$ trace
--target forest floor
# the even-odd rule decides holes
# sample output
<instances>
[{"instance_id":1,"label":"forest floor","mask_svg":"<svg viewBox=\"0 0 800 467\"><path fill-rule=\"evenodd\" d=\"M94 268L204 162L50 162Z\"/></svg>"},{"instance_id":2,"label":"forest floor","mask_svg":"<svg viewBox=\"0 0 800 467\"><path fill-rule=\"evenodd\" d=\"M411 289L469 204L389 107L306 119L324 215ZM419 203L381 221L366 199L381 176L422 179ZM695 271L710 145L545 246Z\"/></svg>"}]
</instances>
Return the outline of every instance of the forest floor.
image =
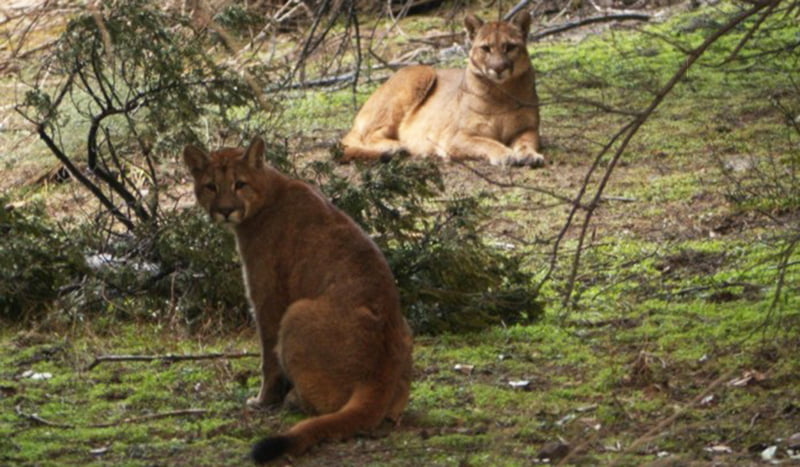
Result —
<instances>
[{"instance_id":1,"label":"forest floor","mask_svg":"<svg viewBox=\"0 0 800 467\"><path fill-rule=\"evenodd\" d=\"M497 326L478 333L416 337L412 396L402 423L396 429L317 447L305 456L280 460L284 465L528 465L539 463L594 465L727 465L800 462L800 255L782 240L796 234L798 219L797 190L798 142L775 100L797 105L800 93L785 68L770 62L751 67L747 73L725 72L707 65L690 74L636 135L613 175L593 221L574 285L574 308L560 302L569 281L565 271L555 275L541 290L547 313L532 325ZM4 324L0 330L0 465L243 465L252 442L290 426L305 416L285 409L252 411L243 404L259 386L258 358L250 356L190 361L106 361L90 367L97 355L169 355L258 352L254 331L193 333L164 321L116 322L102 319L61 326L52 323ZM631 29L611 29L593 35L530 45L539 78L546 166L540 169L498 168L479 163L441 165L449 194L482 192L493 215L485 221L486 236L531 252L528 267L536 271L549 260L544 248L563 225L570 206L554 201L553 193L574 197L601 146L627 122L622 114L607 113L584 102L600 99L613 107L641 109L653 93L641 92L648 79L662 84L681 64L679 51L654 37L676 29L687 31L681 39L696 46L726 12L699 9L654 26L647 36ZM286 132L299 159L326 157L328 145L346 130L355 109L334 94L309 92L301 104L288 112ZM31 176L53 168L43 157L28 165L9 155L3 162L3 194L31 193ZM737 202L755 187L753 180L771 180L775 193L750 205ZM62 201L50 207L55 213L82 196L68 186L47 189ZM578 228L566 229L564 256L575 250ZM785 275L778 267L787 250ZM371 87L364 87L357 99L362 102Z\"/></svg>"}]
</instances>

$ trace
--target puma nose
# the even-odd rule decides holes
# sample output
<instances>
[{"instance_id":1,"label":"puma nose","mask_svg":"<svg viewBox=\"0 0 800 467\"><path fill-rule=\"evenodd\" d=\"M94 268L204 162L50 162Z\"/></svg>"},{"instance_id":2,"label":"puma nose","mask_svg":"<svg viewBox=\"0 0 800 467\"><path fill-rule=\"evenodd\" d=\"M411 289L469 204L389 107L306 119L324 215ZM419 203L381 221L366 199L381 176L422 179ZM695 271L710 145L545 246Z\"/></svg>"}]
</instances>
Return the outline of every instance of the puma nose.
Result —
<instances>
[{"instance_id":1,"label":"puma nose","mask_svg":"<svg viewBox=\"0 0 800 467\"><path fill-rule=\"evenodd\" d=\"M231 207L219 207L217 210L218 214L220 214L226 221L234 211L235 209Z\"/></svg>"},{"instance_id":2,"label":"puma nose","mask_svg":"<svg viewBox=\"0 0 800 467\"><path fill-rule=\"evenodd\" d=\"M490 66L491 70L495 72L498 75L500 75L511 67L511 64L507 62L503 61L504 62L495 63L491 65Z\"/></svg>"},{"instance_id":3,"label":"puma nose","mask_svg":"<svg viewBox=\"0 0 800 467\"><path fill-rule=\"evenodd\" d=\"M495 79L502 79L511 73L512 63L508 60L502 59L498 57L494 57L493 59L489 60L486 67L487 69L487 74L491 77Z\"/></svg>"}]
</instances>

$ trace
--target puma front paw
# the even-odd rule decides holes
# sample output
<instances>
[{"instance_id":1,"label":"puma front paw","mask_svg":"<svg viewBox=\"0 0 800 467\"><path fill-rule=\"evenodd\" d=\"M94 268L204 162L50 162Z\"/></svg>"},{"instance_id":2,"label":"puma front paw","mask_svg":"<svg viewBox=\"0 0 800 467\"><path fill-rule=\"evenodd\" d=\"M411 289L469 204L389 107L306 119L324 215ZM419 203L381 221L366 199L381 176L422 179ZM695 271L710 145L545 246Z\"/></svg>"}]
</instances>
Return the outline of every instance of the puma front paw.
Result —
<instances>
[{"instance_id":1,"label":"puma front paw","mask_svg":"<svg viewBox=\"0 0 800 467\"><path fill-rule=\"evenodd\" d=\"M247 399L246 403L246 407L250 409L262 409L267 408L270 404L266 403L258 396L254 396L256 397L251 397Z\"/></svg>"},{"instance_id":2,"label":"puma front paw","mask_svg":"<svg viewBox=\"0 0 800 467\"><path fill-rule=\"evenodd\" d=\"M544 156L536 151L516 151L503 156L489 159L492 165L503 166L515 166L513 167L527 166L533 168L541 167L545 165L545 160Z\"/></svg>"},{"instance_id":3,"label":"puma front paw","mask_svg":"<svg viewBox=\"0 0 800 467\"><path fill-rule=\"evenodd\" d=\"M509 157L510 161L509 165L516 166L528 166L532 168L541 167L545 165L545 157L536 150L521 149L523 150L515 150L513 154Z\"/></svg>"}]
</instances>

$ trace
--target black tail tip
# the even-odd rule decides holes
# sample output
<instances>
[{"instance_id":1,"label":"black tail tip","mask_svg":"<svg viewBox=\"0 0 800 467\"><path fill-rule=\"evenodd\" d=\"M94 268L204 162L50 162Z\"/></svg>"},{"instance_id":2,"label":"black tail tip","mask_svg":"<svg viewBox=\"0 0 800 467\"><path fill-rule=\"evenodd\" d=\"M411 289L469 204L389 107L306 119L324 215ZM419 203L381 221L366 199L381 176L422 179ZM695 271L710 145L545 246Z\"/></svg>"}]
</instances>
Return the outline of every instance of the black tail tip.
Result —
<instances>
[{"instance_id":1,"label":"black tail tip","mask_svg":"<svg viewBox=\"0 0 800 467\"><path fill-rule=\"evenodd\" d=\"M251 457L254 462L258 464L266 463L279 457L286 453L289 449L290 445L290 441L288 437L284 436L276 436L262 439L254 445L251 453Z\"/></svg>"}]
</instances>

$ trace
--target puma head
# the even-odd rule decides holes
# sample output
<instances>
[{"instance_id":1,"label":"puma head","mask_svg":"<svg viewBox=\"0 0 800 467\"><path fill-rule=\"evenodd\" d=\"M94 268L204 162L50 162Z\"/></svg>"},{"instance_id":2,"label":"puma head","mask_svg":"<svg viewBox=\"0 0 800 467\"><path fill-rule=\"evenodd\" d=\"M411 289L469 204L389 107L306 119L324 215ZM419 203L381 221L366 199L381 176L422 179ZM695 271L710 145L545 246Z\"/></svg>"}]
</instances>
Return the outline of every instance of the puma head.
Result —
<instances>
[{"instance_id":1,"label":"puma head","mask_svg":"<svg viewBox=\"0 0 800 467\"><path fill-rule=\"evenodd\" d=\"M202 206L214 221L230 225L237 225L248 219L264 205L268 185L265 171L264 150L264 141L259 137L255 137L247 148L224 148L214 152L208 153L192 145L185 146L183 153L184 162L189 169L194 180L194 190L198 204Z\"/></svg>"},{"instance_id":2,"label":"puma head","mask_svg":"<svg viewBox=\"0 0 800 467\"><path fill-rule=\"evenodd\" d=\"M530 59L527 51L526 44L531 22L531 18L528 12L522 12L510 21L498 21L485 23L475 15L470 14L465 19L467 34L472 44L469 56L469 68L471 72L487 78L492 81L499 83L526 72L530 67Z\"/></svg>"}]
</instances>

